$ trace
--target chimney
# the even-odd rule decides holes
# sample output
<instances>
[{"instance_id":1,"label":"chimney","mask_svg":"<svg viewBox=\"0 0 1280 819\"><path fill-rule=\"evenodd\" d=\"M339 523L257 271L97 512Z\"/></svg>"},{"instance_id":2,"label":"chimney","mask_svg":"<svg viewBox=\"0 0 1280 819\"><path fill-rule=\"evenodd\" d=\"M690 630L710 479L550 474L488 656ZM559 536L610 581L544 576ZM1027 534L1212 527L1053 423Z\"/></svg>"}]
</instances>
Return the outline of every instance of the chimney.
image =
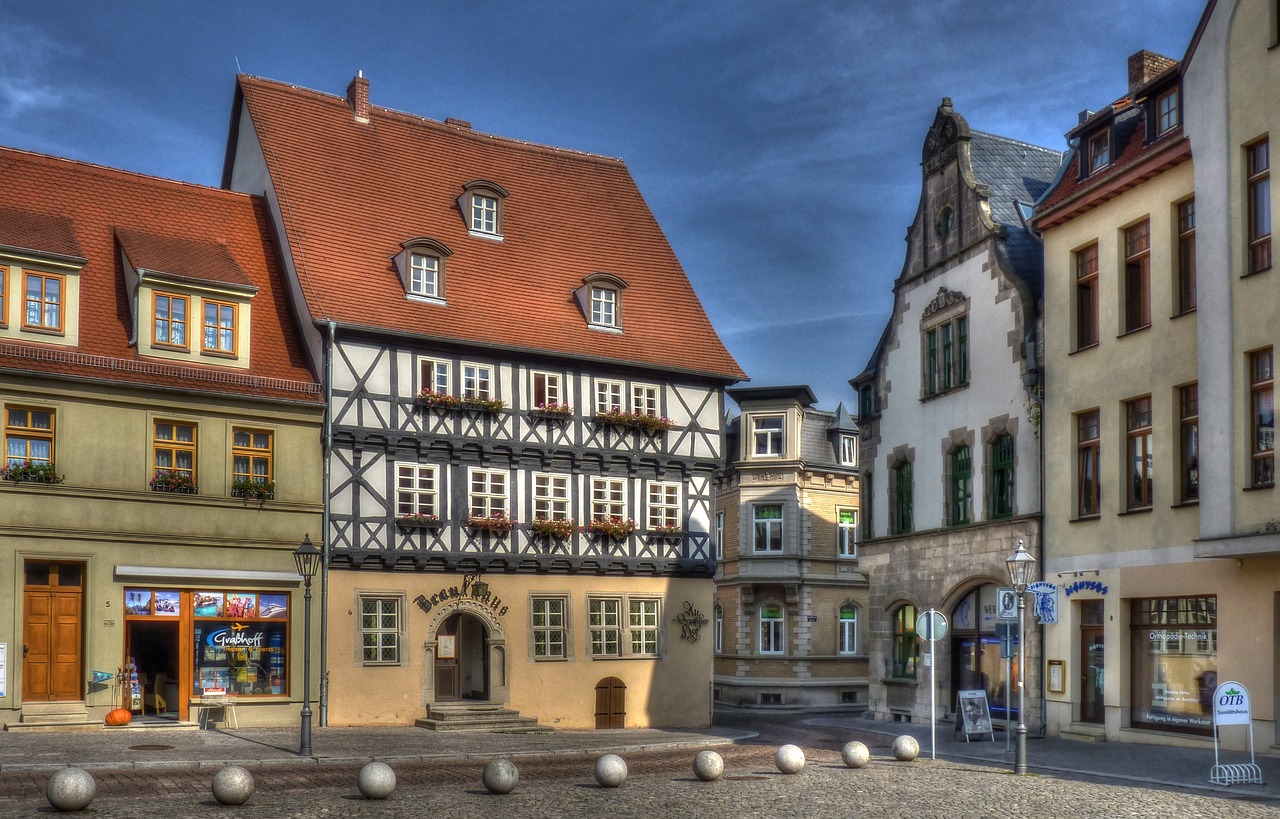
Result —
<instances>
[{"instance_id":1,"label":"chimney","mask_svg":"<svg viewBox=\"0 0 1280 819\"><path fill-rule=\"evenodd\" d=\"M347 101L354 114L354 119L360 123L368 123L370 119L369 84L362 71L358 71L357 75L351 81L347 89Z\"/></svg>"},{"instance_id":2,"label":"chimney","mask_svg":"<svg viewBox=\"0 0 1280 819\"><path fill-rule=\"evenodd\" d=\"M1136 89L1144 85L1161 73L1177 63L1174 59L1144 49L1128 57L1128 86L1131 93Z\"/></svg>"}]
</instances>

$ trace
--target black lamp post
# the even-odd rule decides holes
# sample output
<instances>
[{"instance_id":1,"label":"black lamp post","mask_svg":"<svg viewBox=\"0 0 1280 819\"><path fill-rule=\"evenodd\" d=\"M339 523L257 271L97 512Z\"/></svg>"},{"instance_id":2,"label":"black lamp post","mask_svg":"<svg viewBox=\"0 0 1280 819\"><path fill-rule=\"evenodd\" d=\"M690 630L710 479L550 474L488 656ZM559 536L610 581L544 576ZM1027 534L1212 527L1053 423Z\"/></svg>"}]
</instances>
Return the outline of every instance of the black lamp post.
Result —
<instances>
[{"instance_id":1,"label":"black lamp post","mask_svg":"<svg viewBox=\"0 0 1280 819\"><path fill-rule=\"evenodd\" d=\"M301 715L300 755L308 756L312 755L312 713L310 705L311 659L311 583L320 566L322 553L311 543L308 532L299 548L293 552L298 573L303 578L305 590L304 669L304 702Z\"/></svg>"},{"instance_id":2,"label":"black lamp post","mask_svg":"<svg viewBox=\"0 0 1280 819\"><path fill-rule=\"evenodd\" d=\"M1019 539L1016 551L1006 561L1011 584L1017 594L1019 631L1018 640L1019 675L1018 694L1019 711L1018 724L1016 728L1014 775L1025 775L1027 771L1027 761L1025 711L1025 679L1026 675L1025 658L1025 594L1031 580L1035 559L1025 548L1023 540Z\"/></svg>"}]
</instances>

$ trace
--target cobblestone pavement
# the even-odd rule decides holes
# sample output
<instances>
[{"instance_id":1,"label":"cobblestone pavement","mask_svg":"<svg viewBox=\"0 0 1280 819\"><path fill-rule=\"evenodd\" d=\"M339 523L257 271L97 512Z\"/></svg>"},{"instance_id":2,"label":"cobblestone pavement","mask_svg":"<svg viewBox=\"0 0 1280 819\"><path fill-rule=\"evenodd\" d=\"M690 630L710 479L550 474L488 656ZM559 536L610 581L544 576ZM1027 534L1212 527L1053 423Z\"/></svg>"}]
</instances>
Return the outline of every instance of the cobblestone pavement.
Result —
<instances>
[{"instance_id":1,"label":"cobblestone pavement","mask_svg":"<svg viewBox=\"0 0 1280 819\"><path fill-rule=\"evenodd\" d=\"M699 746L682 736L679 746L651 749L635 741L651 736L640 731L612 734L630 750L619 749L631 771L622 788L602 789L593 780L594 761L608 744L581 746L604 735L600 731L569 738L559 732L561 748L538 744L512 756L520 770L520 786L509 796L488 795L480 781L487 758L505 756L498 747L521 747L517 737L478 736L461 742L470 752L434 759L428 754L389 760L397 775L397 789L387 801L364 800L355 784L363 762L353 757L299 761L274 758L272 745L242 760L253 772L257 789L247 804L238 808L220 807L212 797L210 786L223 746L253 738L200 732L187 740L195 746L209 741L220 753L175 767L100 764L90 768L98 784L97 796L84 815L109 819L210 817L423 816L445 813L460 819L518 817L780 817L1061 817L1280 817L1280 800L1246 796L1220 790L1210 793L1074 774L1011 776L1006 762L923 758L911 763L895 762L889 752L892 734L852 730L846 720L816 719L802 715L719 717L716 725L743 738L738 743L711 746L726 760L725 779L707 784L692 776L692 760ZM28 770L0 770L0 816L46 816L54 812L43 795L53 769L33 767ZM789 741L805 748L809 763L798 776L778 774L772 760L776 747ZM854 771L841 765L838 749L851 738L866 742L874 757L868 767Z\"/></svg>"}]
</instances>

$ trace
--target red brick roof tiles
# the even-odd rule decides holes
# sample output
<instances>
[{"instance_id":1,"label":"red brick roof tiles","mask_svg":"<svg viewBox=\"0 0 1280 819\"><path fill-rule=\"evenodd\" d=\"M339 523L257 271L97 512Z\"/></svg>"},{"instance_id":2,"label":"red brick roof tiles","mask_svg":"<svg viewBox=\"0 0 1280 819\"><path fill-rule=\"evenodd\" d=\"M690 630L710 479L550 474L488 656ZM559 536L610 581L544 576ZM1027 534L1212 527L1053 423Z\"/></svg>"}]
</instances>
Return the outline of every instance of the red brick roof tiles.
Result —
<instances>
[{"instance_id":1,"label":"red brick roof tiles","mask_svg":"<svg viewBox=\"0 0 1280 819\"><path fill-rule=\"evenodd\" d=\"M280 267L271 248L270 216L261 198L0 147L0 198L11 211L0 214L0 245L85 259L79 278L79 345L71 348L22 340L0 339L0 369L72 376L86 379L207 391L218 394L321 403L322 395L306 363L289 311ZM133 262L194 276L202 274L194 265L205 259L215 266L206 274L221 282L234 270L240 271L241 284L258 288L252 302L250 369L160 360L141 355L130 343L132 323L116 235L127 236L135 253L149 262Z\"/></svg>"},{"instance_id":2,"label":"red brick roof tiles","mask_svg":"<svg viewBox=\"0 0 1280 819\"><path fill-rule=\"evenodd\" d=\"M121 228L115 232L126 255L135 268L141 268L182 278L217 284L228 284L246 288L253 288L252 280L236 263L224 244L196 241L179 237L160 237Z\"/></svg>"},{"instance_id":3,"label":"red brick roof tiles","mask_svg":"<svg viewBox=\"0 0 1280 819\"><path fill-rule=\"evenodd\" d=\"M373 106L369 123L357 123L344 98L241 75L239 85L263 149L307 307L313 319L425 337L697 373L731 381L746 377L717 335L672 250L621 160L519 142ZM417 237L436 239L454 252L444 260L444 306L407 300L392 259L405 240ZM590 330L572 294L586 276L603 271L626 281L621 303L622 334ZM471 236L457 202L465 183L489 179L510 193L502 202L502 241Z\"/></svg>"}]
</instances>

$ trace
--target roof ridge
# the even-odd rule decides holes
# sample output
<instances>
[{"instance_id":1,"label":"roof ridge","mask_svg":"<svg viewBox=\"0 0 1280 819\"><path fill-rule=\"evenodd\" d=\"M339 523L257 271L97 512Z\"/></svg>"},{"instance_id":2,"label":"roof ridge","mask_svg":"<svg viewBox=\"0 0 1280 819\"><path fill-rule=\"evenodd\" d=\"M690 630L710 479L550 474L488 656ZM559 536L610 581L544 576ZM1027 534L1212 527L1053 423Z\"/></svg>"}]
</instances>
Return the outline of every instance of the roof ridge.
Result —
<instances>
[{"instance_id":1,"label":"roof ridge","mask_svg":"<svg viewBox=\"0 0 1280 819\"><path fill-rule=\"evenodd\" d=\"M51 164L70 164L78 170L109 175L117 175L136 179L143 182L156 183L166 186L173 185L226 195L236 198L255 198L254 194L194 182L155 175L133 170L115 167L73 158L56 156L14 147L0 145L0 153L9 153L18 154L36 160L44 160ZM15 210L21 209L10 206Z\"/></svg>"},{"instance_id":2,"label":"roof ridge","mask_svg":"<svg viewBox=\"0 0 1280 819\"><path fill-rule=\"evenodd\" d=\"M1061 156L1063 152L1058 150L1037 145L1025 141L975 129L971 129L970 136L981 136L999 140L1008 143L1031 149Z\"/></svg>"},{"instance_id":3,"label":"roof ridge","mask_svg":"<svg viewBox=\"0 0 1280 819\"><path fill-rule=\"evenodd\" d=\"M504 143L554 154L567 154L599 162L626 166L623 158L576 149L519 139L476 130L472 128L462 129L442 121L384 106L371 104L370 109L385 115L458 135ZM262 83L270 84L303 93L331 99L346 107L347 103L344 96L274 79L248 74L240 74L243 78Z\"/></svg>"}]
</instances>

